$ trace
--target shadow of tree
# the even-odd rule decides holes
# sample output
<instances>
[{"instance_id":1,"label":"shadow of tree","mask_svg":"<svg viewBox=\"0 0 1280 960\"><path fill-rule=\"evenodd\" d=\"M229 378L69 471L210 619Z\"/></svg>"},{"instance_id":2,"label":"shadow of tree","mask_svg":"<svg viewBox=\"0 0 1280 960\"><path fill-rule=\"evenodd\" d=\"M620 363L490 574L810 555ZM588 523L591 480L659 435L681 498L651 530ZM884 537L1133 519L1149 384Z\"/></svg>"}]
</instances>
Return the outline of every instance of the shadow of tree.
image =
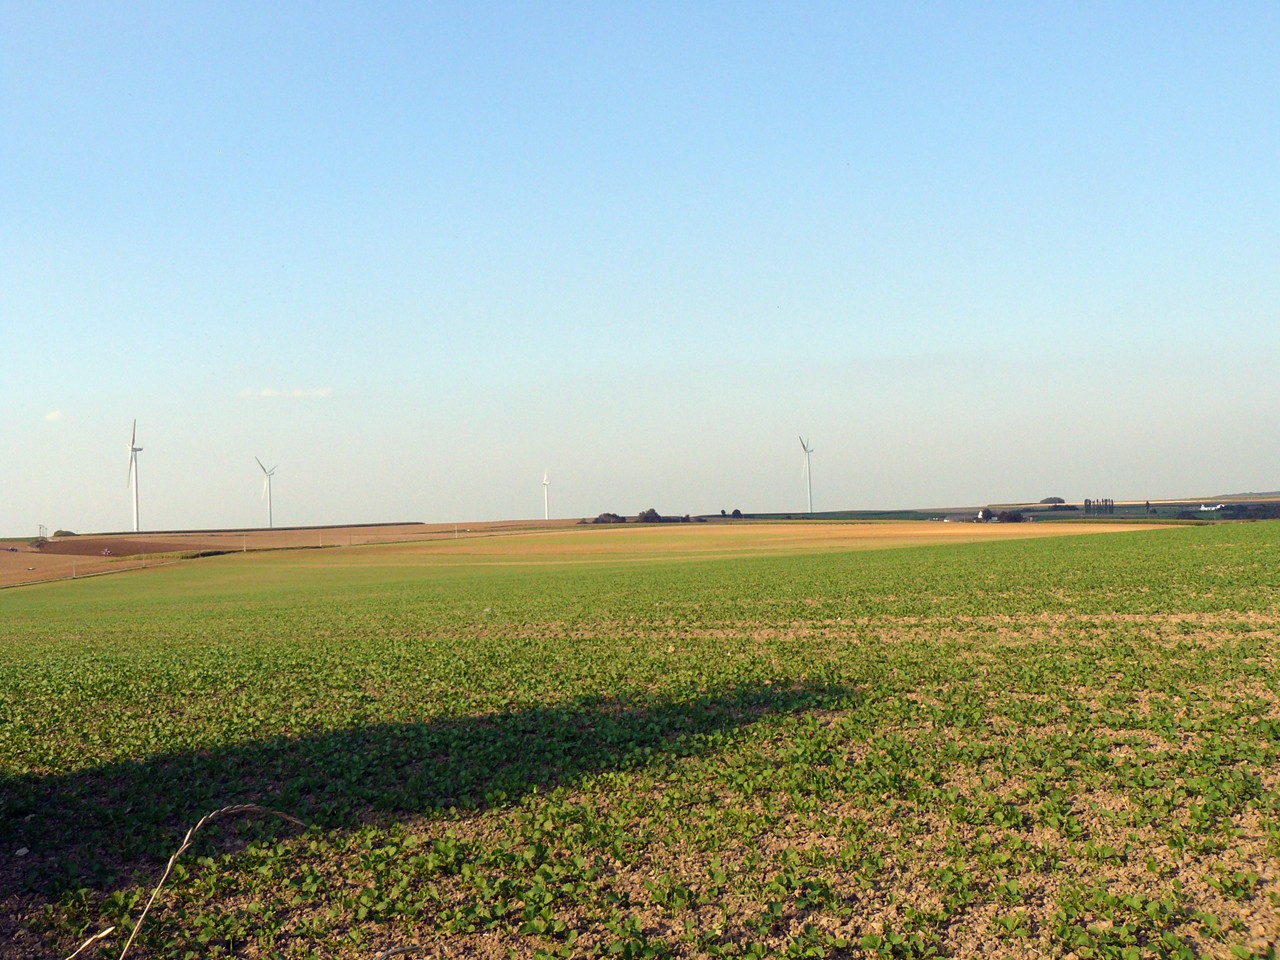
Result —
<instances>
[{"instance_id":1,"label":"shadow of tree","mask_svg":"<svg viewBox=\"0 0 1280 960\"><path fill-rule=\"evenodd\" d=\"M632 699L586 696L561 704L415 723L376 724L189 752L165 754L53 776L26 775L0 778L0 851L30 850L26 857L0 857L0 895L21 890L48 897L79 887L110 888L161 866L187 827L209 810L231 803L257 803L284 811L320 828L348 827L438 811L482 809L515 802L534 788L549 789L600 771L639 768L662 756L700 754L716 747L718 735L752 723L769 713L800 712L848 697L848 689L821 685L774 686L755 683L686 697ZM246 832L279 831L279 825L260 823L237 828Z\"/></svg>"}]
</instances>

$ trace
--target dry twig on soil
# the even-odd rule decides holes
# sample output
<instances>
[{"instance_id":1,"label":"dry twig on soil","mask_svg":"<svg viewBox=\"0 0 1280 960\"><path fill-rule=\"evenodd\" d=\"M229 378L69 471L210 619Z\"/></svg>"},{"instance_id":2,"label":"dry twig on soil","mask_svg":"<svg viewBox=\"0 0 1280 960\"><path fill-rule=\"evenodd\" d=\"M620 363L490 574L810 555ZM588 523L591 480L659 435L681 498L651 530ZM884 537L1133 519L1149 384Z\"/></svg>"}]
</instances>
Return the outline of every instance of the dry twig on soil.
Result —
<instances>
[{"instance_id":1,"label":"dry twig on soil","mask_svg":"<svg viewBox=\"0 0 1280 960\"><path fill-rule=\"evenodd\" d=\"M291 815L272 809L253 804L236 804L223 807L206 815L187 831L180 846L171 856L161 878L134 926L120 954L119 960L123 960L131 947L147 915L167 880L179 856L189 848L196 833L213 820L226 816L245 814L267 815L274 816L305 828L306 824ZM107 936L116 928L114 926L102 931L87 940L73 953L66 960L72 960L90 945Z\"/></svg>"}]
</instances>

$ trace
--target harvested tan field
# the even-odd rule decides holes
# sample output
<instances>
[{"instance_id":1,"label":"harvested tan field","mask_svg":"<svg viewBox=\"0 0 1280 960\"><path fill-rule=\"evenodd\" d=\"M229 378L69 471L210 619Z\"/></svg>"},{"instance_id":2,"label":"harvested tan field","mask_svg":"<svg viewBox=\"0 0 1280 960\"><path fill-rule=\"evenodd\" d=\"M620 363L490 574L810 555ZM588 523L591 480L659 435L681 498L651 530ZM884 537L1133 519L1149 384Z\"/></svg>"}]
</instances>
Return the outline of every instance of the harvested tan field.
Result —
<instances>
[{"instance_id":1,"label":"harvested tan field","mask_svg":"<svg viewBox=\"0 0 1280 960\"><path fill-rule=\"evenodd\" d=\"M504 521L457 524L401 524L307 528L85 535L51 539L41 546L13 540L0 550L0 586L103 574L189 560L197 554L267 550L348 547L376 544L401 544L401 551L498 563L565 563L616 558L641 561L682 556L724 557L851 550L867 550L950 543L1104 534L1153 528L1151 524L1028 523L1016 524L947 523L922 521L858 522L719 522L596 526L573 520Z\"/></svg>"},{"instance_id":2,"label":"harvested tan field","mask_svg":"<svg viewBox=\"0 0 1280 960\"><path fill-rule=\"evenodd\" d=\"M414 557L467 558L477 562L501 564L568 563L617 560L635 563L679 557L732 557L773 554L796 554L854 550L871 550L952 543L1071 536L1153 529L1151 524L1024 523L1015 524L946 523L925 521L827 522L708 522L647 525L574 525L548 529L545 524L535 524L523 530L490 529L487 536L431 538L432 542L410 541L388 549ZM537 536L493 536L502 533L533 533L536 527Z\"/></svg>"},{"instance_id":3,"label":"harvested tan field","mask_svg":"<svg viewBox=\"0 0 1280 960\"><path fill-rule=\"evenodd\" d=\"M86 535L53 539L38 547L16 540L0 552L0 586L102 574L181 561L197 554L266 550L346 547L373 544L403 544L402 550L494 562L551 563L611 558L656 559L680 555L707 557L875 549L964 542L1070 536L1149 529L1151 524L988 524L911 521L887 522L757 522L593 526L570 520L549 521L502 521L459 524L404 524L307 528Z\"/></svg>"}]
</instances>

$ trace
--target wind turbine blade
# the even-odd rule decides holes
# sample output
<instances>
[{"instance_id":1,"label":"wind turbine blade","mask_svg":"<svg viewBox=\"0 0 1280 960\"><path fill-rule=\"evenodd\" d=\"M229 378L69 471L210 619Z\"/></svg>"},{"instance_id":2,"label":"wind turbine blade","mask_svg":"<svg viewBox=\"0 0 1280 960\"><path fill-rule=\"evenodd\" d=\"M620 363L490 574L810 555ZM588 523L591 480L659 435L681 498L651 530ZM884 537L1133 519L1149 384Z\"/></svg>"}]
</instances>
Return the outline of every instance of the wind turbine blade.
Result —
<instances>
[{"instance_id":1,"label":"wind turbine blade","mask_svg":"<svg viewBox=\"0 0 1280 960\"><path fill-rule=\"evenodd\" d=\"M263 471L265 473L267 472L267 468L263 465L261 460L255 456L254 458L255 460Z\"/></svg>"},{"instance_id":2,"label":"wind turbine blade","mask_svg":"<svg viewBox=\"0 0 1280 960\"><path fill-rule=\"evenodd\" d=\"M261 499L266 499L269 489L270 482L268 478L264 478L264 486L263 484Z\"/></svg>"},{"instance_id":3,"label":"wind turbine blade","mask_svg":"<svg viewBox=\"0 0 1280 960\"><path fill-rule=\"evenodd\" d=\"M133 421L132 431L130 445L131 450L136 444L136 417Z\"/></svg>"}]
</instances>

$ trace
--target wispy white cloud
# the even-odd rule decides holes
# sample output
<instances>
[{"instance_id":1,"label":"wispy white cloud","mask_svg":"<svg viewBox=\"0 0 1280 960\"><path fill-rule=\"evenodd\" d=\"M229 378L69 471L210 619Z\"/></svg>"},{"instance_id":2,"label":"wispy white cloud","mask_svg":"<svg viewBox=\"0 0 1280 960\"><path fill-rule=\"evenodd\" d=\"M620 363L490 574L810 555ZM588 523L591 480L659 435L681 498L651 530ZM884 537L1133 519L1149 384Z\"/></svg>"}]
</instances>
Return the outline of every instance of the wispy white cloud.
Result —
<instances>
[{"instance_id":1,"label":"wispy white cloud","mask_svg":"<svg viewBox=\"0 0 1280 960\"><path fill-rule=\"evenodd\" d=\"M293 398L322 399L330 397L333 392L333 387L322 387L318 388L297 388L289 389L267 388L245 388L240 391L240 397Z\"/></svg>"},{"instance_id":2,"label":"wispy white cloud","mask_svg":"<svg viewBox=\"0 0 1280 960\"><path fill-rule=\"evenodd\" d=\"M54 422L61 421L64 417L63 413L57 409L46 413L43 419L47 422Z\"/></svg>"}]
</instances>

